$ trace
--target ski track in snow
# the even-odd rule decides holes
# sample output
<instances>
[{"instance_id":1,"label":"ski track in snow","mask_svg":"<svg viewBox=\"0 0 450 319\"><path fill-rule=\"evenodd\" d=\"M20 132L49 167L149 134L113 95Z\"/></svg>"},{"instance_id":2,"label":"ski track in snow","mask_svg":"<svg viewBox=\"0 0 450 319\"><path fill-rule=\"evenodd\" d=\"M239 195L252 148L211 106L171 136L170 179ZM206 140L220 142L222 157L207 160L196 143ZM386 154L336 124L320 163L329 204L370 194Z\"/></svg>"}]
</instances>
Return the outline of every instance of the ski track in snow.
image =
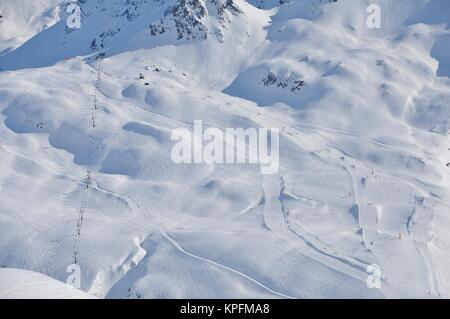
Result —
<instances>
[{"instance_id":1,"label":"ski track in snow","mask_svg":"<svg viewBox=\"0 0 450 319\"><path fill-rule=\"evenodd\" d=\"M260 282L249 276L241 272L231 268L225 265L221 264L209 259L195 255L187 251L174 239L165 231L161 229L161 233L176 249L189 256L202 261L216 266L225 269L242 277L250 281L260 287L275 295L279 296L283 298L293 299L297 299L296 297L290 296L274 290Z\"/></svg>"},{"instance_id":2,"label":"ski track in snow","mask_svg":"<svg viewBox=\"0 0 450 319\"><path fill-rule=\"evenodd\" d=\"M254 120L266 117L271 121L264 120L259 122L262 127L274 127L283 128L282 133L284 136L294 141L299 147L316 154L319 145L332 148L340 152L346 159L347 164L342 166L348 173L353 181L352 186L355 199L355 203L359 209L360 219L374 220L373 216L368 212L367 208L369 204L365 195L367 192L365 188L361 186L361 179L365 178L370 180L376 176L394 179L407 184L417 187L417 185L394 176L376 172L369 168L363 163L349 156L340 150L335 148L326 141L317 140L318 135L314 135L313 143L310 135L307 137L303 137L304 133L291 126L274 116L265 114L260 111L248 117ZM282 208L282 203L280 200L280 195L282 191L280 187L279 176L264 176L263 181L266 203L264 209L264 215L266 224L271 230L286 236L286 231L288 231L304 241L310 247L324 256L332 258L346 265L356 269L361 273L349 272L336 265L330 267L334 268L351 275L360 280L364 280L367 276L366 269L367 264L362 263L350 257L340 257L336 252L332 255L324 251L305 239L303 235L298 234L287 226L286 218L286 214ZM432 285L437 289L436 281L434 271L431 264L425 260L427 258L422 256L423 249L419 248L409 235L406 239L411 247L411 252L417 254L417 258L427 264L431 275ZM318 125L303 123L298 124L311 128L337 133L361 137L361 135L348 131L337 130L328 128ZM391 146L363 137L366 140L376 145L389 148ZM363 236L365 245L369 250L373 245L368 237ZM375 229L377 224L373 223L365 226ZM439 291L435 291L431 293L439 296ZM335 163L340 161L331 162L326 158L322 158L331 163ZM327 263L327 261L320 258L321 262ZM387 279L382 278L383 282Z\"/></svg>"},{"instance_id":3,"label":"ski track in snow","mask_svg":"<svg viewBox=\"0 0 450 319\"><path fill-rule=\"evenodd\" d=\"M112 53L113 63L115 54L122 54L126 45L114 43L97 52L90 54L84 54L80 61L80 70L89 69L97 74L97 82L95 86L94 105L89 116L90 122L88 153L85 178L83 183L76 175L80 175L84 166L80 165L79 169L72 174L71 170L61 167L48 166L46 162L38 156L34 157L28 152L22 150L23 145L14 148L11 143L0 145L0 151L7 153L12 158L20 159L27 162L36 163L44 168L47 173L54 174L53 178L64 178L65 182L74 183L83 189L81 206L78 212L77 229L74 246L74 262L78 263L78 255L83 253L80 248L82 228L86 213L89 209L88 193L90 198L96 198L101 195L107 198L113 198L129 212L129 218L120 219L121 223L120 227L129 227L133 229L134 243L128 246L129 251L112 252L113 258L122 257L112 265L93 266L97 272L90 288L90 293L96 296L103 297L108 295L109 289L142 261L147 253L141 246L143 238L149 238L151 234L158 232L179 252L202 262L225 270L236 275L244 281L249 281L269 293L282 298L297 298L295 294L282 292L291 290L279 282L281 288L276 290L269 287L273 285L257 279L237 269L242 269L227 263L215 261L212 252L210 257L202 249L202 253L195 253L195 249L186 249L188 243L171 235L171 231L200 231L206 227L203 221L199 222L198 228L188 223L184 226L181 222L175 227L166 217L160 214L158 205L146 207L147 200L142 193L130 194L131 189L114 184L119 180L114 178L105 178L95 171L98 167L93 162L93 142L95 138L97 104L100 97L105 105L111 103L115 107L120 107L127 110L128 119L141 120L140 116L160 121L169 128L181 126L190 128L194 125L193 121L182 119L183 112L171 112L170 108L174 102L179 101L184 102L182 98L185 94L188 107L192 107L193 114L205 116L203 120L204 125L225 129L224 125L218 123L218 113L231 122L238 119L247 123L255 123L261 127L272 128L280 128L282 140L288 142L290 147L305 153L305 161L316 164L322 168L342 169L349 178L348 189L350 191L348 200L358 209L357 223L361 232L361 243L366 249L364 257L344 251L328 242L327 238L322 238L322 234L317 234L302 223L302 219L297 220L292 218L290 209L283 196L288 196L300 202L304 198L293 191L292 195L285 187L286 177L281 173L274 175L262 175L260 184L263 194L244 206L239 208L238 216L242 218L253 217L252 211L262 208L262 218L264 229L289 242L295 249L296 253L306 256L331 269L358 280L364 284L367 277L366 267L374 261L386 267L383 271L382 281L384 286L381 292L386 297L408 296L409 291L418 287L412 286L418 282L421 286L419 291L411 291L411 295L440 297L439 271L428 246L431 239L426 236L433 237L433 220L435 216L429 213L422 203L418 203L418 198L411 199L406 203L401 201L385 202L375 196L381 185L389 187L388 183L393 183L396 187L427 196L433 199L426 203L429 209L434 212L431 206L436 205L433 198L439 198L440 203L450 203L450 198L440 190L448 185L448 174L443 174L441 185L432 178L426 180L424 175L415 175L406 169L410 159L426 159L427 164L445 160L445 155L441 160L436 153L427 152L426 148L419 144L411 146L416 141L409 126L411 140L401 146L366 135L357 129L353 130L332 125L318 124L314 121L310 122L289 116L277 111L275 106L273 110L259 107L257 102L244 96L228 94L228 88L233 87L234 81L239 85L239 80L241 76L247 81L246 72L253 67L262 69L255 73L259 76L265 75L266 69L272 72L274 68L281 72L290 63L289 59L297 61L303 59L309 63L308 68L314 69L313 64L319 65L324 57L316 56L310 57L311 53L307 49L303 48L305 56L295 55L286 59L286 54L292 49L287 47L282 50L277 45L275 30L279 33L279 43L283 44L289 34L297 32L300 39L304 36L303 32L310 32L316 36L316 32L320 34L317 21L308 17L316 15L313 11L322 12L318 2L312 1L312 11L305 12L295 12L295 10L305 9L308 1L303 4L295 3L268 12L264 11L257 11L246 6L244 12L259 19L254 25L233 15L229 21L223 23L237 22L237 28L232 24L224 26L223 30L218 30L225 33L225 40L230 41L236 46L236 57L245 52L245 57L237 62L233 59L221 61L221 56L216 59L207 54L210 47L206 46L200 41L197 48L193 44L186 45L185 57L187 61L180 61L180 71L188 79L187 71L200 71L184 83L177 84L178 79L171 74L172 70L163 76L155 75L150 76L151 80L147 79L149 87L153 89L156 111L153 107L152 102L140 102L137 93L125 97L124 90L136 84L135 90L141 90L132 74L135 70L127 70L135 65L137 69L142 64L163 66L168 69L178 65L177 59L178 49L176 45L166 51L154 52L144 59L145 52L140 57L127 53L122 57L125 62L128 57L134 59L127 65L110 65L111 69L101 68L101 58L97 69L94 65L95 59L100 52ZM398 116L405 125L409 122L407 111L415 106L418 98L427 94L428 86L431 86L427 69L431 63L422 52L417 52L419 57L416 61L407 61L406 65L425 69L423 73L407 70L403 76L412 78L418 74L424 75L424 84L413 86L406 96L406 105ZM398 167L390 168L372 166L367 159L361 158L349 151L345 144L356 142L369 145L380 154L392 152L403 158ZM384 75L379 77L374 76L376 81L367 80L369 84L379 85L389 88L397 79L400 83L397 92L393 88L394 93L401 95L403 79L399 79L394 71L403 66L388 55L393 53L392 44L387 45L386 61L383 60ZM404 220L398 229L382 228L380 221L384 220L389 204L402 206L400 211L407 210L406 216L400 215ZM326 69L318 67L322 77L331 72L348 72L352 77L350 61L342 60L336 66L328 65ZM311 69L302 69L303 65L292 63L297 67L288 71L290 78L299 72L311 77L312 85L318 84L313 82L317 76ZM24 61L12 61L13 69L10 75L15 76L14 66L17 62L17 73L24 72L23 67L35 63L40 66L43 60L25 59ZM188 104L192 102L189 98L199 102L218 104L218 109L208 113L203 109ZM356 56L354 52L359 50L361 55L361 65L367 64L364 49L356 45L350 49L350 44L346 49L348 53L352 53L351 59ZM226 31L235 32L240 29L245 36L235 39L227 38ZM264 55L270 52L279 50L279 58L271 60ZM26 44L32 48L35 42L44 41L44 47L48 40L42 40L39 35ZM210 86L204 86L205 79L201 79L211 68ZM361 39L350 32L343 35L352 42ZM280 104L294 102L292 97L280 96ZM112 87L105 88L100 86L100 78L107 79ZM386 103L388 106L401 104L405 101L400 98ZM205 53L205 60L192 59L192 54ZM115 95L107 90L115 86L123 93ZM49 188L44 181L40 187L58 195L56 191ZM28 221L28 227L39 229L39 223ZM257 39L253 40L249 33L263 28L257 34ZM17 47L22 39L18 37L15 41L9 40L6 44L12 43ZM215 26L213 20L208 17L205 23L208 27ZM226 72L217 67L222 64L230 63ZM27 32L27 37L37 30L35 26L31 26ZM410 59L400 47L400 57L406 60ZM160 104L168 107L167 114L157 108ZM360 71L367 76L372 71L368 65L367 69ZM150 52L159 49L150 46L142 50ZM61 196L65 201L73 200L66 193ZM211 193L205 192L205 198L209 199L210 194L216 191L213 186ZM375 43L366 50L375 50L379 45ZM133 177L127 176L126 184L134 182ZM276 88L267 88L275 95L279 94ZM192 216L182 216L186 221L195 220ZM67 71L61 62L56 68ZM412 263L408 267L402 268L405 261ZM219 183L217 193L224 192ZM57 17L51 16L51 24L56 21ZM385 99L390 98L391 92L385 93ZM1 55L3 65L3 57L9 57L7 52ZM196 62L205 64L198 68L195 66ZM58 27L49 30L51 36ZM183 205L178 205L175 209L183 210ZM423 33L414 34L419 40ZM273 20L269 22L265 20L272 15ZM405 39L396 39L400 44L403 40L408 44ZM322 28L327 28L333 24L325 24ZM10 113L1 113L7 117L11 117ZM22 60L21 51L20 47L18 57ZM324 9L324 14L333 14ZM408 37L409 33L405 32L402 36ZM91 173L98 175L98 181ZM311 42L307 35L304 40ZM15 211L18 219L22 216ZM406 6L404 10L410 10L410 6ZM124 70L123 74L119 70L121 66ZM129 242L131 237L123 237ZM372 261L366 261L366 257L370 257ZM338 89L346 90L345 85ZM64 34L63 43L68 35ZM45 254L39 250L36 254ZM24 186L18 185L19 191ZM373 97L368 93L367 99ZM287 20L282 22L286 14ZM446 85L441 83L440 89ZM6 185L0 185L1 190ZM380 197L385 195L380 191ZM433 191L439 190L438 195ZM212 46L214 51L218 47ZM358 81L356 75L353 80ZM123 140L127 144L130 140ZM438 93L432 92L430 96ZM272 8L272 3L267 5ZM383 81L382 85L377 80ZM252 89L251 83L248 90ZM300 289L297 295L301 295ZM342 14L339 10L337 15ZM67 173L62 170L71 171ZM161 43L165 44L164 39ZM391 259L395 260L394 264Z\"/></svg>"}]
</instances>

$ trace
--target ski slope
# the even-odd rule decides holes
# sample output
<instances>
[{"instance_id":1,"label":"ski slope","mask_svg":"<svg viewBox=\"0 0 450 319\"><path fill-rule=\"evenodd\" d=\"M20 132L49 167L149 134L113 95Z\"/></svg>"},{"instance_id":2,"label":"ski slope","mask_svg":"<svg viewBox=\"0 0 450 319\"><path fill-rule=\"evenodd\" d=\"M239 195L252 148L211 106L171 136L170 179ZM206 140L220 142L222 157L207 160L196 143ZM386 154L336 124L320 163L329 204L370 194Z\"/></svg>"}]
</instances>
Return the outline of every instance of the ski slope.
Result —
<instances>
[{"instance_id":1,"label":"ski slope","mask_svg":"<svg viewBox=\"0 0 450 319\"><path fill-rule=\"evenodd\" d=\"M1 170L0 181L0 269L0 297L37 297L42 290L51 297L67 278L66 267L75 261L81 268L81 292L68 292L62 297L129 298L450 298L450 214L450 103L449 40L450 2L443 0L380 0L383 28L371 30L366 25L368 0L298 0L279 5L278 1L233 1L236 8L222 7L223 1L200 1L181 18L166 8L184 4L183 0L89 1L83 4L82 29L67 33L64 13L58 1L38 1L32 8L30 2L3 0L0 5L15 22L0 23L0 48L12 48L0 54L0 137ZM280 171L273 175L261 175L258 164L175 164L171 158L171 132L178 127L191 129L197 119L209 128L280 128ZM381 289L370 289L366 283L370 264L381 267ZM52 12L54 19L21 17L28 11L38 16ZM54 279L30 277L16 268L40 273ZM148 26L160 24L164 25L164 32L152 35ZM11 292L11 272L20 284ZM205 13L196 21L195 10Z\"/></svg>"}]
</instances>

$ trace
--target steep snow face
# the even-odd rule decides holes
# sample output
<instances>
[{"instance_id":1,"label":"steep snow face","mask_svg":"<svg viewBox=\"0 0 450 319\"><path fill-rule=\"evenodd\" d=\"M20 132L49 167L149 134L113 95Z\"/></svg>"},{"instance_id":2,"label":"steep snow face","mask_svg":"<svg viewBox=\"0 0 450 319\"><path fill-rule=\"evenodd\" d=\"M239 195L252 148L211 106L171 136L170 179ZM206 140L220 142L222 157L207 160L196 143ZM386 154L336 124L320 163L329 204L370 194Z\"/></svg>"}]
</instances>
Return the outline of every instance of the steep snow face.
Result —
<instances>
[{"instance_id":1,"label":"steep snow face","mask_svg":"<svg viewBox=\"0 0 450 319\"><path fill-rule=\"evenodd\" d=\"M190 40L204 40L210 35L222 42L232 19L243 13L235 1L209 0L174 0L170 1L154 0L117 0L111 1L96 0L79 2L81 13L81 29L70 29L66 24L68 13L59 23L39 34L17 50L3 57L1 62L4 70L11 70L24 68L48 66L69 57L90 54L108 49L112 54L121 51L128 51L129 47L128 41L137 37L142 41L137 46L154 46L161 43L159 38L155 41L150 37L162 34L167 34L169 44L181 39ZM246 3L239 1L243 6L248 7ZM65 14L67 4L62 10ZM235 29L242 23L238 23L234 28ZM29 52L36 52L32 56ZM241 20L247 20L241 16Z\"/></svg>"},{"instance_id":2,"label":"steep snow face","mask_svg":"<svg viewBox=\"0 0 450 319\"><path fill-rule=\"evenodd\" d=\"M450 4L441 2L378 1L381 11L388 14L382 16L382 28L371 30L366 25L365 15L357 14L366 10L365 1L344 1L336 3L309 1L299 1L282 7L272 18L266 42L255 54L254 63L248 65L224 92L249 99L264 107L279 103L289 106L299 119L313 120L334 127L346 127L371 133L385 117L392 117L392 124L402 130L403 120L407 118L408 124L423 128L439 130L446 134L448 124L446 107L438 106L448 101L446 95L436 94L435 112L412 110L410 101L423 89L430 87L446 89L447 79L437 79L435 75L445 75L448 65L448 59L444 52L448 47L448 31L443 16L432 19L433 24L423 24L429 20L430 10L450 11ZM371 115L359 126L361 112ZM345 116L331 116L345 110ZM367 120L373 120L372 125ZM357 106L358 113L354 112Z\"/></svg>"},{"instance_id":3,"label":"steep snow face","mask_svg":"<svg viewBox=\"0 0 450 319\"><path fill-rule=\"evenodd\" d=\"M293 1L271 9L275 1L265 1L265 11L243 1L189 0L165 1L141 0L79 1L83 16L81 30L68 30L64 20L41 32L15 50L0 57L5 71L0 73L0 155L2 159L0 181L0 267L31 269L65 282L66 269L76 256L82 271L82 289L97 297L142 298L222 297L237 298L321 298L450 297L449 243L450 157L449 125L450 81L446 76L448 15L434 15L435 11L450 12L448 1L379 1L383 28L375 30L366 27L368 0L313 0ZM259 165L221 164L175 164L171 158L171 130L181 127L191 130L195 120L202 120L206 128L280 128L280 171L272 176L261 176ZM369 289L366 283L370 264L381 267L380 289ZM85 214L80 223L80 206ZM0 288L5 285L0 272Z\"/></svg>"},{"instance_id":4,"label":"steep snow face","mask_svg":"<svg viewBox=\"0 0 450 319\"><path fill-rule=\"evenodd\" d=\"M406 22L412 25L418 23L435 24L445 24L450 29L450 14L448 14L450 7L449 3L444 0L433 0L428 2L426 6ZM440 37L434 46L431 53L432 57L439 61L439 67L436 73L440 76L450 77L450 56L448 53L448 49L450 46L450 35L445 35Z\"/></svg>"},{"instance_id":5,"label":"steep snow face","mask_svg":"<svg viewBox=\"0 0 450 319\"><path fill-rule=\"evenodd\" d=\"M59 6L64 0L38 0L34 1L24 0L19 0L15 1L0 1L0 55L19 46L34 35L51 26L59 21L60 8Z\"/></svg>"},{"instance_id":6,"label":"steep snow face","mask_svg":"<svg viewBox=\"0 0 450 319\"><path fill-rule=\"evenodd\" d=\"M127 67L134 72L140 72L133 61L136 56L135 50L146 50L145 59L150 69L152 65L163 65L169 74L169 78L193 88L198 86L220 90L229 85L241 70L253 57L254 52L265 41L266 33L265 27L270 23L271 12L258 10L244 1L208 1L206 2L194 2L201 5L198 12L203 12L197 23L192 21L193 13L198 11L189 9L186 16L175 13L182 9L178 6L171 6L161 20L157 20L141 32L131 35L126 42L108 48L105 52L118 60L128 60ZM114 72L119 72L123 67L122 63L117 63ZM227 48L233 48L232 52Z\"/></svg>"},{"instance_id":7,"label":"steep snow face","mask_svg":"<svg viewBox=\"0 0 450 319\"><path fill-rule=\"evenodd\" d=\"M81 29L69 29L67 23L70 13L66 13L67 3L62 6L61 20L56 24L40 33L13 52L2 58L3 70L47 66L67 58L79 55L86 55L103 49L106 45L110 46L125 41L130 35L146 28L150 22L160 17L165 7L163 1L155 0L118 0L110 1L96 0L88 1L84 0L78 2L81 12ZM29 54L33 52L38 54Z\"/></svg>"},{"instance_id":8,"label":"steep snow face","mask_svg":"<svg viewBox=\"0 0 450 319\"><path fill-rule=\"evenodd\" d=\"M404 22L411 16L419 16L430 9L424 8L426 1L413 4L409 1L378 1L382 12L389 12L387 16L383 15L383 27L378 30L371 30L366 25L365 15L357 14L366 10L365 2L342 1L325 5L325 2L307 1L299 1L283 7L271 18L273 22L268 29L267 43L255 53L255 63L248 66L225 92L251 99L262 106L269 106L275 103L284 103L294 108L300 117L310 116L319 111L318 120L322 123L328 119L340 121L345 119L354 130L360 118L349 113L344 117L330 118L330 114L343 111L344 107L336 102L328 103L329 93L354 99L359 95L360 101L344 101L351 105L361 104L374 90L365 88L378 87L382 92L376 103L377 108L373 108L373 96L366 110L377 126L382 115L383 108L395 118L401 117L405 112L411 92L419 89L425 84L424 77L428 77L433 82L440 63L443 69L447 63L446 59L437 62L430 57L430 51L442 52L439 47L445 45L446 34L445 25L416 25L405 26ZM412 57L420 51L422 59L412 62ZM364 123L362 130L372 131L373 127ZM388 89L396 85L396 93L392 94ZM355 86L355 81L361 85L359 91ZM409 70L401 77L401 70ZM395 61L386 61L389 56ZM343 84L349 80L349 87ZM403 54L403 58L397 58L399 54ZM346 125L337 122L336 126ZM418 77L422 81L413 81ZM357 106L361 112L363 107Z\"/></svg>"}]
</instances>

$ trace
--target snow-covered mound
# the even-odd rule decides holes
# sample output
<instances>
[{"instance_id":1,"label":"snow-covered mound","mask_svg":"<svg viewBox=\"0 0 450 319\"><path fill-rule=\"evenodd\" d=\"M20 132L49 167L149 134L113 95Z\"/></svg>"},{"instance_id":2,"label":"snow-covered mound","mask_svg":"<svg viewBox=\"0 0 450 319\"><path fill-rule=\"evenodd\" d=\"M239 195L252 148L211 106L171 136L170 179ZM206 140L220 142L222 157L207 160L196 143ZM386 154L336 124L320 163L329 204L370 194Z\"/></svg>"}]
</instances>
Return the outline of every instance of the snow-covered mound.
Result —
<instances>
[{"instance_id":1,"label":"snow-covered mound","mask_svg":"<svg viewBox=\"0 0 450 319\"><path fill-rule=\"evenodd\" d=\"M439 0L380 0L382 29L370 29L366 25L368 0L317 0L279 1L158 0L79 1L83 19L81 29L68 29L64 19L40 32L18 48L0 56L1 169L0 180L0 267L32 269L65 283L67 266L76 261L81 268L81 288L93 296L115 298L222 298L396 298L425 298L450 297L450 214L450 127L449 30L450 2ZM194 120L202 120L205 128L280 128L280 171L274 175L261 175L258 164L175 164L171 158L173 128L193 129ZM375 264L381 269L379 290L367 285L368 270ZM7 1L9 8L16 8L12 0Z\"/></svg>"},{"instance_id":2,"label":"snow-covered mound","mask_svg":"<svg viewBox=\"0 0 450 319\"><path fill-rule=\"evenodd\" d=\"M0 299L13 299L17 298L24 299L89 299L93 298L84 292L44 275L30 271L18 269L0 269Z\"/></svg>"}]
</instances>

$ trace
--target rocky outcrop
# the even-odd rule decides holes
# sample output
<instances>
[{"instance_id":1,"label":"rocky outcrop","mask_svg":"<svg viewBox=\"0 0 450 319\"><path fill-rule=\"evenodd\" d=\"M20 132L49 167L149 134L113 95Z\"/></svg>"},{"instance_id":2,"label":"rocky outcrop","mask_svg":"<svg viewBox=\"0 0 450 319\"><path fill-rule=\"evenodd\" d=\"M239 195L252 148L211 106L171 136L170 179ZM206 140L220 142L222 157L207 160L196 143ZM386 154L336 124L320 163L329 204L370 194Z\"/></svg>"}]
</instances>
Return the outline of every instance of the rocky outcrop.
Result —
<instances>
[{"instance_id":1,"label":"rocky outcrop","mask_svg":"<svg viewBox=\"0 0 450 319\"><path fill-rule=\"evenodd\" d=\"M270 72L269 72L267 76L262 81L262 83L266 86L274 86L281 89L288 89L293 93L297 93L308 83L299 77L294 77L290 76L280 77L275 74L276 73Z\"/></svg>"},{"instance_id":2,"label":"rocky outcrop","mask_svg":"<svg viewBox=\"0 0 450 319\"><path fill-rule=\"evenodd\" d=\"M232 0L179 0L171 7L169 7L164 16L158 23L150 24L150 33L153 37L164 33L169 30L175 30L179 40L183 39L190 40L196 39L203 40L207 38L208 34L208 28L204 20L206 16L210 14L208 11L208 7L216 8L217 12L214 12L222 26L229 22L227 18L227 14L236 15L243 13Z\"/></svg>"}]
</instances>

